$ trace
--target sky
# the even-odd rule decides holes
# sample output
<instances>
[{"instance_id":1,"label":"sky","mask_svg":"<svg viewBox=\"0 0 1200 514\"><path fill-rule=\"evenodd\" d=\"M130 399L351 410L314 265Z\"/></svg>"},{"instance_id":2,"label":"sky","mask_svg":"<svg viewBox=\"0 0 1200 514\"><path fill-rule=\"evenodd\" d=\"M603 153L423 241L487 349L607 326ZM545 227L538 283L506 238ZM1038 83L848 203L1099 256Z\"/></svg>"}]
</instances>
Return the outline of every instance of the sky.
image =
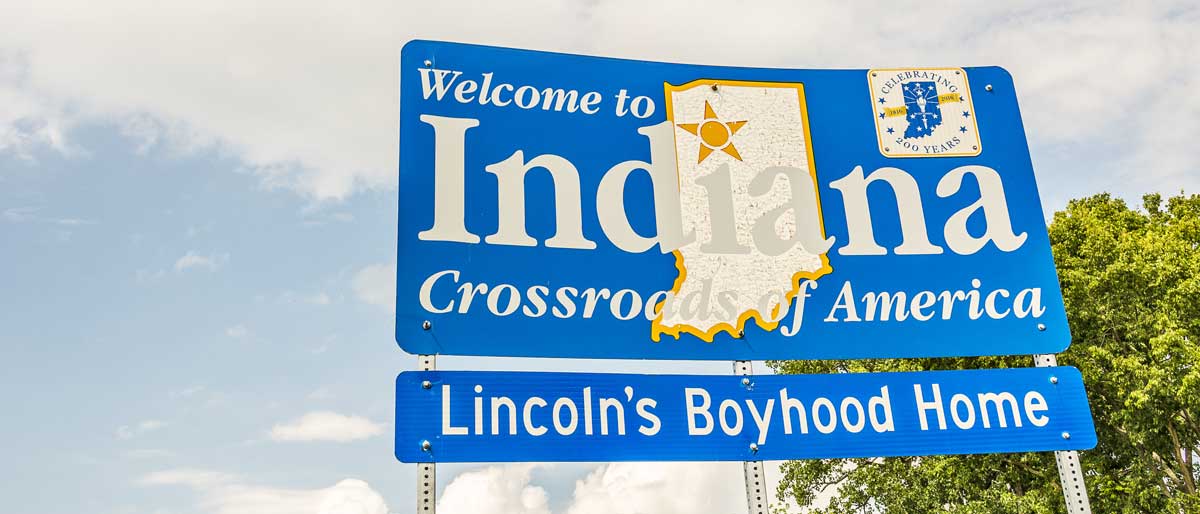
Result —
<instances>
[{"instance_id":1,"label":"sky","mask_svg":"<svg viewBox=\"0 0 1200 514\"><path fill-rule=\"evenodd\" d=\"M409 511L414 503L416 469L392 457L394 376L417 365L393 340L398 148L398 57L404 41L422 38L669 62L792 68L1001 65L1013 73L1046 214L1074 198L1106 191L1135 202L1146 192L1199 192L1194 143L1200 135L1200 7L1193 2L770 2L612 1L554 2L176 2L0 2L0 385L3 511L21 514L92 512L101 514L242 513L376 514ZM582 464L440 465L440 512L499 514L685 513L737 512L745 507L739 464ZM439 368L700 373L730 373L728 362L684 363L442 357Z\"/></svg>"}]
</instances>

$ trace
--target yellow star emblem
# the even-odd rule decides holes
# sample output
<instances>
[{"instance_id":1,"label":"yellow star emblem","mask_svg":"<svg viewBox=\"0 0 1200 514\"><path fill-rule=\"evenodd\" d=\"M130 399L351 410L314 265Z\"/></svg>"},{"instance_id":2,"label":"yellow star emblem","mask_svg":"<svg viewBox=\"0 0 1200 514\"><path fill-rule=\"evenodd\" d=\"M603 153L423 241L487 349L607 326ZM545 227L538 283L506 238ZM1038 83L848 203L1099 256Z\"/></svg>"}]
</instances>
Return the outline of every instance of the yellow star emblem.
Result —
<instances>
[{"instance_id":1,"label":"yellow star emblem","mask_svg":"<svg viewBox=\"0 0 1200 514\"><path fill-rule=\"evenodd\" d=\"M731 140L731 136L736 133L748 122L744 120L725 122L720 121L708 101L705 101L703 122L699 123L683 123L676 126L701 138L701 145L699 150L698 163L703 162L713 151L720 150L741 162L741 157Z\"/></svg>"}]
</instances>

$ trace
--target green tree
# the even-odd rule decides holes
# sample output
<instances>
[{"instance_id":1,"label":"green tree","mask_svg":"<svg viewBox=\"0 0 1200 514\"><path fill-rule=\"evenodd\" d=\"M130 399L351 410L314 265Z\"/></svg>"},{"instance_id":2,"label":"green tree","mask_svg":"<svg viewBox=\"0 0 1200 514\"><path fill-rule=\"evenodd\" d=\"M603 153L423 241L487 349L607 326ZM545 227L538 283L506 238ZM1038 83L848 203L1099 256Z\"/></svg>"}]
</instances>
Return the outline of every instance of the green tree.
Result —
<instances>
[{"instance_id":1,"label":"green tree","mask_svg":"<svg viewBox=\"0 0 1200 514\"><path fill-rule=\"evenodd\" d=\"M1130 209L1122 200L1103 194L1070 202L1066 209L1055 214L1049 230L1074 342L1058 359L1060 365L1075 365L1084 375L1099 439L1097 448L1080 454L1094 512L1135 512L1200 513L1200 461L1200 288L1200 196L1176 196L1164 201L1158 194L1145 195L1143 210ZM824 513L892 512L1043 513L1066 512L1052 452L963 456L795 461L785 463L778 494L806 506L823 490L835 495ZM1030 356L967 358L845 361L790 361L769 363L780 373L818 373L1012 367L1032 366Z\"/></svg>"}]
</instances>

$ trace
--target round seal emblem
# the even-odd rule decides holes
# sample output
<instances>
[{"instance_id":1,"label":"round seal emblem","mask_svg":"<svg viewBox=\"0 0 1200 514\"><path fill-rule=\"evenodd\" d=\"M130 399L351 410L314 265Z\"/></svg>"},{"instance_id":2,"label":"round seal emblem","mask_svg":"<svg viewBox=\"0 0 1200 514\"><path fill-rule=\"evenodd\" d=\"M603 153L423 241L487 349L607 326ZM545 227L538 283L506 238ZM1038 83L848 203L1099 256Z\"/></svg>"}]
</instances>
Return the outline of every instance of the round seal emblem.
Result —
<instances>
[{"instance_id":1,"label":"round seal emblem","mask_svg":"<svg viewBox=\"0 0 1200 514\"><path fill-rule=\"evenodd\" d=\"M960 68L869 69L868 76L880 152L887 157L924 157L975 156L981 153L981 144L966 71Z\"/></svg>"}]
</instances>

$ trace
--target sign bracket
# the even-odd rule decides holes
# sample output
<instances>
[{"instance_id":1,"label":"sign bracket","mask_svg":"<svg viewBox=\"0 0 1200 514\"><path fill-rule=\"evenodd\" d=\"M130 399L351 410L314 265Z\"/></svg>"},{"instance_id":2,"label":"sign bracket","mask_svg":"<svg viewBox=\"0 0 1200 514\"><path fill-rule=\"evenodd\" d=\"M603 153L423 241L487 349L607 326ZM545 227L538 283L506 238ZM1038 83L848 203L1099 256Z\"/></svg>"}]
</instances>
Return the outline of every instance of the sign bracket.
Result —
<instances>
[{"instance_id":1,"label":"sign bracket","mask_svg":"<svg viewBox=\"0 0 1200 514\"><path fill-rule=\"evenodd\" d=\"M1054 451L1060 479L1067 508L1068 514L1092 514L1090 504L1077 451L1071 450L1067 451ZM1035 366L1040 367L1054 367L1058 365L1055 355L1051 354L1034 355Z\"/></svg>"},{"instance_id":2,"label":"sign bracket","mask_svg":"<svg viewBox=\"0 0 1200 514\"><path fill-rule=\"evenodd\" d=\"M749 514L769 514L764 467L762 461L747 461L743 463L745 484ZM733 361L733 367L735 375L747 377L743 379L743 386L749 388L752 384L750 377L753 373L752 368L752 361ZM757 445L751 443L751 452L757 452Z\"/></svg>"},{"instance_id":3,"label":"sign bracket","mask_svg":"<svg viewBox=\"0 0 1200 514\"><path fill-rule=\"evenodd\" d=\"M421 514L436 514L436 463L418 463L417 468L417 478L416 513ZM436 355L418 355L418 371L433 371L436 367Z\"/></svg>"}]
</instances>

